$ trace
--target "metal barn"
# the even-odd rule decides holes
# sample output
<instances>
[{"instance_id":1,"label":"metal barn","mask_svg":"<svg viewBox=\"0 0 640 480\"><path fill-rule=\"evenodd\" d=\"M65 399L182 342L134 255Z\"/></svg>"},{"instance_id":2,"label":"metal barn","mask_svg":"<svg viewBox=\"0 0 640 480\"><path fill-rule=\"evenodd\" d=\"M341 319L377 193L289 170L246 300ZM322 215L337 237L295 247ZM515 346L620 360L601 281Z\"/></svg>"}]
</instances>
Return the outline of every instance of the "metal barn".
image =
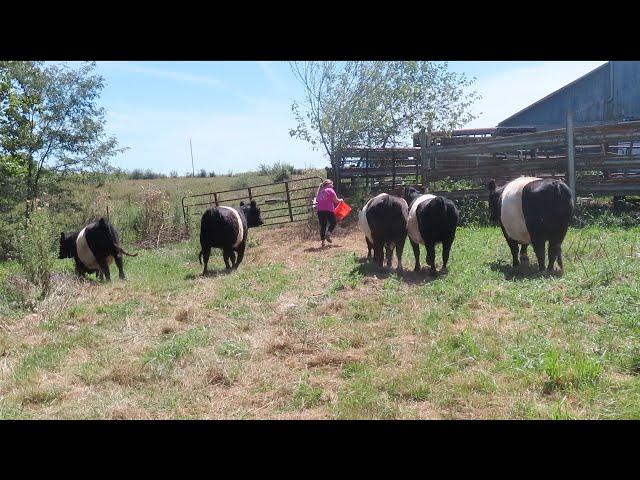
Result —
<instances>
[{"instance_id":1,"label":"metal barn","mask_svg":"<svg viewBox=\"0 0 640 480\"><path fill-rule=\"evenodd\" d=\"M536 102L499 123L497 127L533 127L537 131L542 131L565 128L567 111L572 110L575 127L640 120L640 61L610 61Z\"/></svg>"}]
</instances>

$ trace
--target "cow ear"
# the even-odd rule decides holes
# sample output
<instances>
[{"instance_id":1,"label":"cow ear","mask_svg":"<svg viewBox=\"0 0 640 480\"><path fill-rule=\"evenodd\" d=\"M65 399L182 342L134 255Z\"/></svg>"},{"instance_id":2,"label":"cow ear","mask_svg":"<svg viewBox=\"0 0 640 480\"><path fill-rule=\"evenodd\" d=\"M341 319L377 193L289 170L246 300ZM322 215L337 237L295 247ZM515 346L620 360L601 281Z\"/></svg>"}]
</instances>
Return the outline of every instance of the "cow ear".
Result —
<instances>
[{"instance_id":1,"label":"cow ear","mask_svg":"<svg viewBox=\"0 0 640 480\"><path fill-rule=\"evenodd\" d=\"M255 200L252 200L250 204L253 208L257 207L257 204Z\"/></svg>"},{"instance_id":2,"label":"cow ear","mask_svg":"<svg viewBox=\"0 0 640 480\"><path fill-rule=\"evenodd\" d=\"M65 233L63 232L61 232L60 239L62 241L66 240L65 239Z\"/></svg>"},{"instance_id":3,"label":"cow ear","mask_svg":"<svg viewBox=\"0 0 640 480\"><path fill-rule=\"evenodd\" d=\"M98 223L103 226L106 225L106 221L104 217L102 217L100 218Z\"/></svg>"},{"instance_id":4,"label":"cow ear","mask_svg":"<svg viewBox=\"0 0 640 480\"><path fill-rule=\"evenodd\" d=\"M494 192L496 188L496 183L494 179L491 179L487 185L487 190L488 188L489 192Z\"/></svg>"},{"instance_id":5,"label":"cow ear","mask_svg":"<svg viewBox=\"0 0 640 480\"><path fill-rule=\"evenodd\" d=\"M245 205L244 201L241 201L240 204L240 206L244 206Z\"/></svg>"}]
</instances>

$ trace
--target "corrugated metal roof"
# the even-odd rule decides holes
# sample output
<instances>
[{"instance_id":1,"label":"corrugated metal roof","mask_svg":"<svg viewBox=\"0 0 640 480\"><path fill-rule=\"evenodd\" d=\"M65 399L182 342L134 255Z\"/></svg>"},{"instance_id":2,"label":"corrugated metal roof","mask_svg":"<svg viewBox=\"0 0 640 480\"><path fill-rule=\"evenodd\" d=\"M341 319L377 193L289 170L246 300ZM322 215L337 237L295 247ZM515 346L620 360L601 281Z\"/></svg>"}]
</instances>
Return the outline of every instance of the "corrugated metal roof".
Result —
<instances>
[{"instance_id":1,"label":"corrugated metal roof","mask_svg":"<svg viewBox=\"0 0 640 480\"><path fill-rule=\"evenodd\" d=\"M528 106L507 118L500 122L497 126L500 126L505 123L507 123L516 117L522 114L547 101L553 97L569 89L576 84L591 76L595 74L601 70L606 68L610 68L612 62L610 61L600 66L566 85Z\"/></svg>"}]
</instances>

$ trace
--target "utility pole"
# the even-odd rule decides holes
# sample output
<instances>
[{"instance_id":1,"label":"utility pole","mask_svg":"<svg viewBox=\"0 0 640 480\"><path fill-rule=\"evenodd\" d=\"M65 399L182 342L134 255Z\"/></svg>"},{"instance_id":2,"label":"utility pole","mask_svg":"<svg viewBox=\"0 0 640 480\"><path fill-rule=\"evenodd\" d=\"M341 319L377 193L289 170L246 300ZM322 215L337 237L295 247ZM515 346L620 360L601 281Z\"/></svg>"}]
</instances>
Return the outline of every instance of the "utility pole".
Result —
<instances>
[{"instance_id":1,"label":"utility pole","mask_svg":"<svg viewBox=\"0 0 640 480\"><path fill-rule=\"evenodd\" d=\"M195 177L195 173L193 157L192 145L191 138L189 138L190 146L191 155L192 167L192 176Z\"/></svg>"}]
</instances>

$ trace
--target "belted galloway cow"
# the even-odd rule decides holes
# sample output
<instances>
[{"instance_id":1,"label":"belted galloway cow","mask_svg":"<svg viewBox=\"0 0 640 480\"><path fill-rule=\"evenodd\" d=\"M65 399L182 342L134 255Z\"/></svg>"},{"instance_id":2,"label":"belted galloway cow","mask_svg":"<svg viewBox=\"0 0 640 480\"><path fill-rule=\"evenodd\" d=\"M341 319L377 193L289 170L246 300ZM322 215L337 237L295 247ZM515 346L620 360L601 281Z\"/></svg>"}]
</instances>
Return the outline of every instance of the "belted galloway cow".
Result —
<instances>
[{"instance_id":1,"label":"belted galloway cow","mask_svg":"<svg viewBox=\"0 0 640 480\"><path fill-rule=\"evenodd\" d=\"M116 229L104 218L100 218L97 222L93 222L79 231L66 235L62 232L60 238L59 258L74 258L76 274L80 277L86 273L95 273L101 279L105 278L110 282L110 273L109 266L114 260L118 268L120 280L125 278L122 255L137 256L126 252L120 247L118 233Z\"/></svg>"},{"instance_id":2,"label":"belted galloway cow","mask_svg":"<svg viewBox=\"0 0 640 480\"><path fill-rule=\"evenodd\" d=\"M248 206L242 201L239 208L224 206L212 207L206 210L202 217L200 235L201 250L199 256L200 265L204 262L203 276L207 274L208 268L208 263L212 248L222 248L224 261L227 269L235 269L239 266L243 259L247 240L248 228L263 225L260 209L253 199Z\"/></svg>"},{"instance_id":3,"label":"belted galloway cow","mask_svg":"<svg viewBox=\"0 0 640 480\"><path fill-rule=\"evenodd\" d=\"M528 262L527 247L531 243L536 255L540 272L545 269L545 252L546 242L549 242L547 271L552 271L555 261L563 269L561 246L567 231L574 209L571 190L565 183L556 179L542 179L534 177L519 177L498 188L494 179L488 183L490 216L492 221L500 223L503 233L512 253L513 267L518 266L521 262ZM517 249L520 244L520 256Z\"/></svg>"},{"instance_id":4,"label":"belted galloway cow","mask_svg":"<svg viewBox=\"0 0 640 480\"><path fill-rule=\"evenodd\" d=\"M368 258L371 259L371 253L373 249L373 258L379 267L383 267L383 248L386 248L386 264L389 269L392 265L392 255L395 247L398 273L402 271L402 255L407 234L407 225L408 207L407 203L403 198L390 195L386 193L381 193L367 202L359 212L358 227L365 235L368 248Z\"/></svg>"},{"instance_id":5,"label":"belted galloway cow","mask_svg":"<svg viewBox=\"0 0 640 480\"><path fill-rule=\"evenodd\" d=\"M409 187L404 190L404 197L409 204L408 233L414 253L415 261L414 271L419 271L421 267L419 258L420 252L420 245L425 245L427 253L427 261L432 275L436 274L435 257L435 247L437 243L442 243L442 257L443 265L441 271L446 270L452 244L454 240L459 219L459 214L454 202L441 196L429 194L423 194L417 189Z\"/></svg>"}]
</instances>

